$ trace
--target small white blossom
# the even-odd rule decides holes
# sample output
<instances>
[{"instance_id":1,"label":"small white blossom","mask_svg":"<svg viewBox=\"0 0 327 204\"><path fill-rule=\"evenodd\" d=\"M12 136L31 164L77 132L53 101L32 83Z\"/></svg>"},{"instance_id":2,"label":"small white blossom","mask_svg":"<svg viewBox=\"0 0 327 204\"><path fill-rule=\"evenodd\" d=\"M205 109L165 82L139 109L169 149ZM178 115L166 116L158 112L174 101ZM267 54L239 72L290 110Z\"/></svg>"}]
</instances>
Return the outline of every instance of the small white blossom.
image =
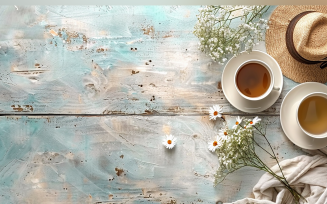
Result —
<instances>
[{"instance_id":1,"label":"small white blossom","mask_svg":"<svg viewBox=\"0 0 327 204\"><path fill-rule=\"evenodd\" d=\"M244 24L243 27L243 28L247 30L251 28L248 24Z\"/></svg>"},{"instance_id":2,"label":"small white blossom","mask_svg":"<svg viewBox=\"0 0 327 204\"><path fill-rule=\"evenodd\" d=\"M235 126L234 124L233 129L236 129L242 121L242 118L240 118L239 115L236 119Z\"/></svg>"},{"instance_id":3,"label":"small white blossom","mask_svg":"<svg viewBox=\"0 0 327 204\"><path fill-rule=\"evenodd\" d=\"M218 136L217 137L215 141L212 141L208 143L208 147L209 151L213 152L217 149L222 146L223 142L223 139Z\"/></svg>"},{"instance_id":4,"label":"small white blossom","mask_svg":"<svg viewBox=\"0 0 327 204\"><path fill-rule=\"evenodd\" d=\"M209 112L210 120L214 119L215 121L217 117L221 117L223 115L221 115L223 112L222 107L221 107L218 105L214 105L212 108L211 106Z\"/></svg>"},{"instance_id":5,"label":"small white blossom","mask_svg":"<svg viewBox=\"0 0 327 204\"><path fill-rule=\"evenodd\" d=\"M249 125L253 126L254 125L260 122L261 120L257 115L253 120L249 122Z\"/></svg>"},{"instance_id":6,"label":"small white blossom","mask_svg":"<svg viewBox=\"0 0 327 204\"><path fill-rule=\"evenodd\" d=\"M163 141L163 143L162 141L163 145L165 145L166 148L171 149L176 145L176 138L172 135L166 135L166 137Z\"/></svg>"},{"instance_id":7,"label":"small white blossom","mask_svg":"<svg viewBox=\"0 0 327 204\"><path fill-rule=\"evenodd\" d=\"M242 36L239 40L241 42L243 42L246 38L246 36Z\"/></svg>"},{"instance_id":8,"label":"small white blossom","mask_svg":"<svg viewBox=\"0 0 327 204\"><path fill-rule=\"evenodd\" d=\"M219 130L219 131L218 135L225 140L226 138L227 140L227 137L228 133L226 128L224 129Z\"/></svg>"}]
</instances>

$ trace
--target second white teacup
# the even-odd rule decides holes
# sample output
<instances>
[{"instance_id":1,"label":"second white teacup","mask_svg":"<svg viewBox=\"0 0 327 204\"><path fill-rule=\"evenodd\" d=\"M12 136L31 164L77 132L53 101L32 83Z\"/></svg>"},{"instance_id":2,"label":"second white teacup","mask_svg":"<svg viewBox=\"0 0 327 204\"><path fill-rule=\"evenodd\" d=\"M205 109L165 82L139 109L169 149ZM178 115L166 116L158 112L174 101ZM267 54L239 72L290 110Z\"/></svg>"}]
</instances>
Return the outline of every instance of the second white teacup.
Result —
<instances>
[{"instance_id":1,"label":"second white teacup","mask_svg":"<svg viewBox=\"0 0 327 204\"><path fill-rule=\"evenodd\" d=\"M308 135L314 138L323 138L327 137L327 94L322 92L313 92L303 97L299 104L297 108L296 114L297 122L302 131Z\"/></svg>"}]
</instances>

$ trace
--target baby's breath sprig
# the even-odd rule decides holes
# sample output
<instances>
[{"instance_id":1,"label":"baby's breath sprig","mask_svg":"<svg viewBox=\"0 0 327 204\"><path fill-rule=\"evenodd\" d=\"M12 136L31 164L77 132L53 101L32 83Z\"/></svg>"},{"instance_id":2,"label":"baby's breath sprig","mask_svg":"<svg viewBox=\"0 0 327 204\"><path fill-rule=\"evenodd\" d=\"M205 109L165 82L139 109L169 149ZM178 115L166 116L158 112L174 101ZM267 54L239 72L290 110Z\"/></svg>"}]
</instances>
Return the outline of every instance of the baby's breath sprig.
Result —
<instances>
[{"instance_id":1,"label":"baby's breath sprig","mask_svg":"<svg viewBox=\"0 0 327 204\"><path fill-rule=\"evenodd\" d=\"M207 54L215 61L221 64L224 64L229 56L237 56L243 51L252 52L253 46L264 40L264 35L267 28L268 30L267 20L262 19L263 14L267 12L270 6L259 5L249 6L232 6L228 5L220 6L215 6L211 5L199 9L199 13L197 16L198 20L194 28L195 29L193 33L199 38L199 49Z\"/></svg>"},{"instance_id":2,"label":"baby's breath sprig","mask_svg":"<svg viewBox=\"0 0 327 204\"><path fill-rule=\"evenodd\" d=\"M288 183L272 147L266 136L266 133L259 117L256 117L252 119L238 117L236 118L235 125L230 130L225 123L225 127L219 131L219 133L214 141L208 143L208 149L217 154L219 163L220 165L215 175L214 185L216 185L224 180L226 176L243 167L247 166L256 168L267 172L281 182L292 195L295 203L299 203L300 199L306 199L300 194ZM280 172L278 174L271 170L260 158L256 152L257 147L261 149L277 162ZM209 110L210 116L218 116L222 116L223 110L218 104ZM264 138L268 144L270 150L267 150L255 140L254 133L255 133Z\"/></svg>"}]
</instances>

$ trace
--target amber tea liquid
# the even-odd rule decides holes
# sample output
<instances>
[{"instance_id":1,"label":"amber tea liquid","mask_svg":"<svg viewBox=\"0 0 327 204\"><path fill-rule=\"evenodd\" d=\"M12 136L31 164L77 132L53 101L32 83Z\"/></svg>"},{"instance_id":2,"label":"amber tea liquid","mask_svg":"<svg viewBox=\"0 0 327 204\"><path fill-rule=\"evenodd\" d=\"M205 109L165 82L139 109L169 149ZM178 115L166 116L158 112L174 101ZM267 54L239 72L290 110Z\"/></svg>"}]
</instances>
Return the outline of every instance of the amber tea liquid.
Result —
<instances>
[{"instance_id":1,"label":"amber tea liquid","mask_svg":"<svg viewBox=\"0 0 327 204\"><path fill-rule=\"evenodd\" d=\"M239 72L237 73L236 80L236 84L241 93L249 97L258 97L264 94L269 88L271 81L270 75L268 70L263 65L256 63L249 63L240 68Z\"/></svg>"},{"instance_id":2,"label":"amber tea liquid","mask_svg":"<svg viewBox=\"0 0 327 204\"><path fill-rule=\"evenodd\" d=\"M299 107L298 112L298 120L302 128L309 133L318 135L321 134L325 133L327 130L327 100L325 97L319 96L311 96L303 100Z\"/></svg>"}]
</instances>

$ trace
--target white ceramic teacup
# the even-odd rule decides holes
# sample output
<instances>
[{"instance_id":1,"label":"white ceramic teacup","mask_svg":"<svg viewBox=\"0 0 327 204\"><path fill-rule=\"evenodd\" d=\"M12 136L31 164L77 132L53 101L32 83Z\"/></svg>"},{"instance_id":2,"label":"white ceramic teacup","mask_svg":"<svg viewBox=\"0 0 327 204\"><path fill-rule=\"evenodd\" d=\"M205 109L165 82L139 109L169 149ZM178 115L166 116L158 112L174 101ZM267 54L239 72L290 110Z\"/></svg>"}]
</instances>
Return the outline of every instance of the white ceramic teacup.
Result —
<instances>
[{"instance_id":1,"label":"white ceramic teacup","mask_svg":"<svg viewBox=\"0 0 327 204\"><path fill-rule=\"evenodd\" d=\"M296 117L297 123L301 130L306 134L311 137L316 138L326 138L327 136L327 131L321 134L314 134L309 132L305 130L304 129L301 125L299 121L298 114L300 105L301 105L304 100L310 97L315 96L319 96L323 97L327 99L327 94L323 92L314 92L312 93L311 93L303 97L300 101L297 107L296 113Z\"/></svg>"},{"instance_id":2,"label":"white ceramic teacup","mask_svg":"<svg viewBox=\"0 0 327 204\"><path fill-rule=\"evenodd\" d=\"M264 62L260 60L255 59L251 59L244 62L237 68L235 73L234 76L234 84L239 94L244 98L251 101L257 101L262 99L268 96L271 92L273 90L279 91L280 88L278 87L274 87L274 76L271 68ZM261 65L266 68L269 74L270 78L270 83L269 87L266 91L266 92L261 95L257 97L250 97L243 94L239 89L236 82L238 73L241 69L241 68L250 63L256 63Z\"/></svg>"}]
</instances>

